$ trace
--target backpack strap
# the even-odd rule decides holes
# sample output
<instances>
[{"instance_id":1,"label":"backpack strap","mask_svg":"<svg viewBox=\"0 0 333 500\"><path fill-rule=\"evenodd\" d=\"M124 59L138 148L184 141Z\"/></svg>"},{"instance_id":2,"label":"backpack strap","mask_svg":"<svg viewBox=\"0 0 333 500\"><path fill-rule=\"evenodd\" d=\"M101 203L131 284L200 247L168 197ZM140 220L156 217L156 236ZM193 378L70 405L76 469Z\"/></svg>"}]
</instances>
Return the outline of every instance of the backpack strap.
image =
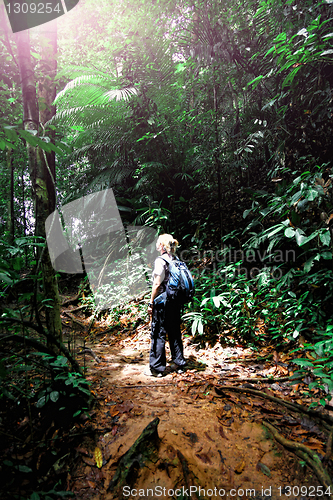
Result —
<instances>
[{"instance_id":1,"label":"backpack strap","mask_svg":"<svg viewBox=\"0 0 333 500\"><path fill-rule=\"evenodd\" d=\"M170 263L170 261L164 257L162 256L164 255L161 255L156 258L160 258L169 265ZM174 255L175 259L172 259L171 262L174 260L179 260L178 256L175 255L175 257Z\"/></svg>"}]
</instances>

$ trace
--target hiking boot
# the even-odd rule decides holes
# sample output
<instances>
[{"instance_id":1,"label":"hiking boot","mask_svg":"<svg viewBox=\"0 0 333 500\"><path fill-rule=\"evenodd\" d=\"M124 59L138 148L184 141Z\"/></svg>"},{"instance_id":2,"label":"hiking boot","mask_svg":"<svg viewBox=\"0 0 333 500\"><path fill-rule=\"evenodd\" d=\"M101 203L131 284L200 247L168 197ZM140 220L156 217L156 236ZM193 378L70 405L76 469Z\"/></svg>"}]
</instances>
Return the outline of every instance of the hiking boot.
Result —
<instances>
[{"instance_id":1,"label":"hiking boot","mask_svg":"<svg viewBox=\"0 0 333 500\"><path fill-rule=\"evenodd\" d=\"M177 363L172 362L170 365L170 367L171 371L178 372L176 373L181 374L185 372L187 367L186 365L182 365L182 366L175 364Z\"/></svg>"},{"instance_id":2,"label":"hiking boot","mask_svg":"<svg viewBox=\"0 0 333 500\"><path fill-rule=\"evenodd\" d=\"M160 378L163 377L163 373L157 371L152 368L148 367L144 372L144 375L154 377Z\"/></svg>"}]
</instances>

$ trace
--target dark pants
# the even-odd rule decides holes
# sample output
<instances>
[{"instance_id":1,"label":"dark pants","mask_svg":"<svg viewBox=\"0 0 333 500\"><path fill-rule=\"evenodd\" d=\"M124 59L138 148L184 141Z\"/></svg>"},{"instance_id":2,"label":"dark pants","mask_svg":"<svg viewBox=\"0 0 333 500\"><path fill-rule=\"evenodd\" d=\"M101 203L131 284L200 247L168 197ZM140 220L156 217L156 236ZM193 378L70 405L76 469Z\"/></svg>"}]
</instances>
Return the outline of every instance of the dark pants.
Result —
<instances>
[{"instance_id":1,"label":"dark pants","mask_svg":"<svg viewBox=\"0 0 333 500\"><path fill-rule=\"evenodd\" d=\"M166 367L165 343L167 334L173 362L180 366L184 366L186 362L183 356L183 346L180 329L180 318L181 314L179 305L167 301L166 303L162 302L154 304L152 317L151 332L150 367L159 372L163 372Z\"/></svg>"}]
</instances>

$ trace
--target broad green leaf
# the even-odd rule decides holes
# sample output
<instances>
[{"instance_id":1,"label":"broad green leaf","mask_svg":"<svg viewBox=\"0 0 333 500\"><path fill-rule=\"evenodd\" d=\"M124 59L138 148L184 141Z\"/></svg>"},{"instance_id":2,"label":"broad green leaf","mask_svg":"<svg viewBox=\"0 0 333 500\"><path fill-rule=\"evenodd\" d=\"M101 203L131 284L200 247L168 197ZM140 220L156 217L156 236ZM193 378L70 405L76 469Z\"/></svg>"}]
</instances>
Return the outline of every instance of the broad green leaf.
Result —
<instances>
[{"instance_id":1,"label":"broad green leaf","mask_svg":"<svg viewBox=\"0 0 333 500\"><path fill-rule=\"evenodd\" d=\"M16 131L11 127L4 127L5 133L9 141L16 142L18 138Z\"/></svg>"},{"instance_id":2,"label":"broad green leaf","mask_svg":"<svg viewBox=\"0 0 333 500\"><path fill-rule=\"evenodd\" d=\"M217 309L220 305L220 301L219 297L215 296L213 297L212 298L213 302L216 308L217 306Z\"/></svg>"},{"instance_id":3,"label":"broad green leaf","mask_svg":"<svg viewBox=\"0 0 333 500\"><path fill-rule=\"evenodd\" d=\"M305 263L304 266L304 270L307 274L310 271L314 263L315 257L313 257L309 258ZM317 258L316 260L318 260Z\"/></svg>"},{"instance_id":4,"label":"broad green leaf","mask_svg":"<svg viewBox=\"0 0 333 500\"><path fill-rule=\"evenodd\" d=\"M318 197L318 190L311 188L309 188L305 196L306 196L306 199L310 200L308 201L313 201L314 199Z\"/></svg>"},{"instance_id":5,"label":"broad green leaf","mask_svg":"<svg viewBox=\"0 0 333 500\"><path fill-rule=\"evenodd\" d=\"M333 49L329 49L325 51L320 54L321 56L333 54Z\"/></svg>"},{"instance_id":6,"label":"broad green leaf","mask_svg":"<svg viewBox=\"0 0 333 500\"><path fill-rule=\"evenodd\" d=\"M60 395L58 391L52 391L50 394L50 398L52 402L57 402L59 398Z\"/></svg>"},{"instance_id":7,"label":"broad green leaf","mask_svg":"<svg viewBox=\"0 0 333 500\"><path fill-rule=\"evenodd\" d=\"M291 227L287 227L289 228L286 228L284 233L287 238L290 238L294 236L296 231Z\"/></svg>"},{"instance_id":8,"label":"broad green leaf","mask_svg":"<svg viewBox=\"0 0 333 500\"><path fill-rule=\"evenodd\" d=\"M298 245L301 246L307 243L313 239L318 236L318 231L314 231L310 236L306 237L303 238L305 239L302 239L300 244Z\"/></svg>"},{"instance_id":9,"label":"broad green leaf","mask_svg":"<svg viewBox=\"0 0 333 500\"><path fill-rule=\"evenodd\" d=\"M303 241L307 239L306 238L304 235L304 231L298 228L296 230L295 236L297 244L300 246L305 242Z\"/></svg>"},{"instance_id":10,"label":"broad green leaf","mask_svg":"<svg viewBox=\"0 0 333 500\"><path fill-rule=\"evenodd\" d=\"M296 364L301 366L305 366L312 367L313 365L313 363L305 359L301 358L296 358L298 359L293 359L292 362Z\"/></svg>"},{"instance_id":11,"label":"broad green leaf","mask_svg":"<svg viewBox=\"0 0 333 500\"><path fill-rule=\"evenodd\" d=\"M4 273L0 273L0 280L1 280L8 284L12 285L14 282L15 281L11 279L9 275Z\"/></svg>"},{"instance_id":12,"label":"broad green leaf","mask_svg":"<svg viewBox=\"0 0 333 500\"><path fill-rule=\"evenodd\" d=\"M36 406L38 408L43 408L41 407L45 406L46 402L46 396L43 396L37 401Z\"/></svg>"},{"instance_id":13,"label":"broad green leaf","mask_svg":"<svg viewBox=\"0 0 333 500\"><path fill-rule=\"evenodd\" d=\"M331 241L331 237L329 229L324 229L320 234L320 239L323 244L329 246Z\"/></svg>"},{"instance_id":14,"label":"broad green leaf","mask_svg":"<svg viewBox=\"0 0 333 500\"><path fill-rule=\"evenodd\" d=\"M24 465L17 465L19 466L14 466L21 472L28 473L32 472L32 469Z\"/></svg>"}]
</instances>

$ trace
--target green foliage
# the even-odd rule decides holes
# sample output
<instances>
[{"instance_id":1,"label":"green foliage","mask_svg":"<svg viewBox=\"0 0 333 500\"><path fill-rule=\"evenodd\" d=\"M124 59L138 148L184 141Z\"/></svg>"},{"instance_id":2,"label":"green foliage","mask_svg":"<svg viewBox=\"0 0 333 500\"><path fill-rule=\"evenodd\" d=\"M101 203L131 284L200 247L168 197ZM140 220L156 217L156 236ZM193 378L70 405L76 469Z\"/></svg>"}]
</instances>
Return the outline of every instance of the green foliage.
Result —
<instances>
[{"instance_id":1,"label":"green foliage","mask_svg":"<svg viewBox=\"0 0 333 500\"><path fill-rule=\"evenodd\" d=\"M9 286L13 286L22 280L21 276L21 272L25 267L26 257L27 253L31 258L33 255L32 251L34 247L44 246L40 239L32 236L24 237L15 239L13 245L9 245L7 241L3 239L0 239L0 293L5 293L5 289ZM25 300L27 297L24 293L21 297L21 300Z\"/></svg>"},{"instance_id":2,"label":"green foliage","mask_svg":"<svg viewBox=\"0 0 333 500\"><path fill-rule=\"evenodd\" d=\"M269 253L274 247L295 248L300 247L303 251L298 253L305 272L309 272L315 263L321 260L327 261L332 259L331 242L328 215L333 210L332 197L332 180L333 174L332 167L326 164L303 171L299 176L299 171L290 172L287 168L283 170L281 175L289 179L289 182L282 182L280 187L273 193L258 193L255 197L251 210L246 210L242 216L246 217L251 213L259 216L248 225L245 231L251 231L252 236L246 243L247 249L257 249L260 245L268 243L267 249ZM283 222L257 232L253 232L253 227L263 226L265 218L282 218ZM300 162L308 166L307 158L301 158Z\"/></svg>"},{"instance_id":3,"label":"green foliage","mask_svg":"<svg viewBox=\"0 0 333 500\"><path fill-rule=\"evenodd\" d=\"M313 304L307 292L298 297L289 289L287 275L278 281L267 266L250 279L245 268L241 268L241 262L236 263L220 263L216 272L209 272L196 280L197 295L195 299L194 307L196 311L188 313L184 316L185 320L192 320L192 334L198 333L202 334L205 330L205 325L215 325L217 331L221 336L221 340L233 343L236 339L247 342L254 346L263 341L279 344L283 343L285 339L292 339L297 337L301 331L305 330L318 321L318 313L313 312ZM224 331L230 332L225 339Z\"/></svg>"},{"instance_id":4,"label":"green foliage","mask_svg":"<svg viewBox=\"0 0 333 500\"><path fill-rule=\"evenodd\" d=\"M318 341L314 343L305 343L304 347L307 351L308 357L295 358L293 361L300 368L294 372L294 378L299 379L308 375L313 379L308 385L309 392L310 390L318 388L327 396L320 398L320 403L315 402L310 405L313 406L318 406L319 403L323 406L332 399L333 387L333 324L328 324L324 330L318 329L317 334Z\"/></svg>"}]
</instances>

